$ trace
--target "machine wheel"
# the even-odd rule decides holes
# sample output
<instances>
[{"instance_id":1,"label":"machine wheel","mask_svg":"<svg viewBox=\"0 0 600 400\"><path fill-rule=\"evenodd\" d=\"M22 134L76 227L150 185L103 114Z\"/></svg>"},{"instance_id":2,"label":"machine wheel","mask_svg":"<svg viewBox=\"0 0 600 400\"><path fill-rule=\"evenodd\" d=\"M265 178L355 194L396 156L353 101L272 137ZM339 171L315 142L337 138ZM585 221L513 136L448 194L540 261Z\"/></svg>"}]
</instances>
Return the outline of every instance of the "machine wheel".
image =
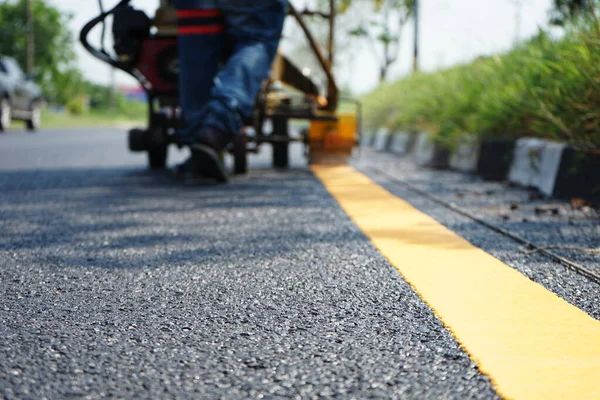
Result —
<instances>
[{"instance_id":1,"label":"machine wheel","mask_svg":"<svg viewBox=\"0 0 600 400\"><path fill-rule=\"evenodd\" d=\"M288 168L289 164L289 143L284 141L276 141L272 144L273 148L273 167L278 168ZM279 117L273 119L273 134L279 136L289 136L288 123L288 119Z\"/></svg>"},{"instance_id":2,"label":"machine wheel","mask_svg":"<svg viewBox=\"0 0 600 400\"><path fill-rule=\"evenodd\" d=\"M164 169L166 167L168 152L168 148L166 145L161 148L155 148L148 151L148 159L149 167L156 170L160 169Z\"/></svg>"},{"instance_id":3,"label":"machine wheel","mask_svg":"<svg viewBox=\"0 0 600 400\"><path fill-rule=\"evenodd\" d=\"M139 152L147 150L146 139L146 131L138 128L133 128L128 133L128 147L131 152Z\"/></svg>"},{"instance_id":4,"label":"machine wheel","mask_svg":"<svg viewBox=\"0 0 600 400\"><path fill-rule=\"evenodd\" d=\"M2 98L0 101L0 132L5 131L10 127L11 119L12 118L11 113L11 108L9 100L6 98Z\"/></svg>"},{"instance_id":5,"label":"machine wheel","mask_svg":"<svg viewBox=\"0 0 600 400\"><path fill-rule=\"evenodd\" d=\"M149 130L146 132L147 136L146 140L149 166L152 169L164 169L166 166L168 154L168 144L165 130L160 126L149 127Z\"/></svg>"},{"instance_id":6,"label":"machine wheel","mask_svg":"<svg viewBox=\"0 0 600 400\"><path fill-rule=\"evenodd\" d=\"M234 169L234 174L239 175L246 174L248 171L247 148L247 135L243 132L236 136L233 142Z\"/></svg>"},{"instance_id":7,"label":"machine wheel","mask_svg":"<svg viewBox=\"0 0 600 400\"><path fill-rule=\"evenodd\" d=\"M41 104L37 101L32 103L30 113L31 113L30 117L26 121L26 127L28 131L33 132L37 130L41 127Z\"/></svg>"}]
</instances>

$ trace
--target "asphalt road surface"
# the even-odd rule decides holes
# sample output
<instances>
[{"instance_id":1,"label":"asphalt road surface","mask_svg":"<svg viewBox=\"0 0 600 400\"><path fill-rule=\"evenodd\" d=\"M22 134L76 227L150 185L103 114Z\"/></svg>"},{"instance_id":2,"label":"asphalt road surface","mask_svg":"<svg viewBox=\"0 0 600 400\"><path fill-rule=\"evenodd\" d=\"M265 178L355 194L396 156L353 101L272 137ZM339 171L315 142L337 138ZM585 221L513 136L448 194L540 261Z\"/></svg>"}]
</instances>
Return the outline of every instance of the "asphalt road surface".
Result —
<instances>
[{"instance_id":1,"label":"asphalt road surface","mask_svg":"<svg viewBox=\"0 0 600 400\"><path fill-rule=\"evenodd\" d=\"M346 214L307 167L299 149L294 149L293 166L289 171L270 171L268 151L251 158L251 173L226 185L179 181L167 172L156 173L146 170L145 156L127 153L124 131L105 129L43 130L36 134L11 132L0 137L0 399L182 398L408 398L497 398L494 387L435 315ZM596 318L600 317L600 289L581 277L537 255L522 255L514 243L401 189L387 179L369 171L363 160L359 165L379 183L517 269L525 273ZM186 154L173 149L170 162L182 161Z\"/></svg>"}]
</instances>

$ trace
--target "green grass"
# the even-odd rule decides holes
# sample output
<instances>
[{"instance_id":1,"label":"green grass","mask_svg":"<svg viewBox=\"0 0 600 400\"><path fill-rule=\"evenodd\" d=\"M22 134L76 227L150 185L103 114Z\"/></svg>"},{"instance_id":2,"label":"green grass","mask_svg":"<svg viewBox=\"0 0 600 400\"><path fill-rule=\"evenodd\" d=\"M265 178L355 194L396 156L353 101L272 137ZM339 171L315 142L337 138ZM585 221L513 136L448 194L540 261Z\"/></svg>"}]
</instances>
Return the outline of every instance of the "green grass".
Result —
<instances>
[{"instance_id":1,"label":"green grass","mask_svg":"<svg viewBox=\"0 0 600 400\"><path fill-rule=\"evenodd\" d=\"M518 46L506 54L478 59L472 63L433 73L421 73L393 83L382 86L364 98L366 126L372 128L385 126L395 130L418 131L426 130L435 134L438 140L453 145L468 133L489 137L509 137L534 136L564 141L584 147L598 148L600 144L600 22L593 17L570 26L562 39L554 39L542 31L529 41Z\"/></svg>"},{"instance_id":2,"label":"green grass","mask_svg":"<svg viewBox=\"0 0 600 400\"><path fill-rule=\"evenodd\" d=\"M81 115L74 115L67 113L61 114L45 111L42 116L42 127L49 128L91 127L93 126L106 127L115 127L130 123L141 124L142 125L146 123L146 119L142 117L136 117L120 114L122 113L112 113L104 112L100 113L96 112L92 113L85 113Z\"/></svg>"}]
</instances>

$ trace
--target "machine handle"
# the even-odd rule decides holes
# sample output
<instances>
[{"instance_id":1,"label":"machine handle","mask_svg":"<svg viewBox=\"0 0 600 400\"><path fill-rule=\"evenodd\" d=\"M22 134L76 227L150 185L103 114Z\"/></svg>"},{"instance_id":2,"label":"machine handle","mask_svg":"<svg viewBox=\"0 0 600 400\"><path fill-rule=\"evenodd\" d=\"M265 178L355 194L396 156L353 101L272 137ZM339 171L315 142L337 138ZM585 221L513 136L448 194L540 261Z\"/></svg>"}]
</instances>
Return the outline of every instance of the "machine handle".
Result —
<instances>
[{"instance_id":1,"label":"machine handle","mask_svg":"<svg viewBox=\"0 0 600 400\"><path fill-rule=\"evenodd\" d=\"M107 12L103 12L98 16L86 23L82 29L79 36L80 41L85 49L92 55L98 59L116 68L123 69L123 64L113 58L107 53L96 48L89 43L88 38L90 31L99 23L104 21L113 12L119 8L127 6L131 0L121 0L119 3Z\"/></svg>"}]
</instances>

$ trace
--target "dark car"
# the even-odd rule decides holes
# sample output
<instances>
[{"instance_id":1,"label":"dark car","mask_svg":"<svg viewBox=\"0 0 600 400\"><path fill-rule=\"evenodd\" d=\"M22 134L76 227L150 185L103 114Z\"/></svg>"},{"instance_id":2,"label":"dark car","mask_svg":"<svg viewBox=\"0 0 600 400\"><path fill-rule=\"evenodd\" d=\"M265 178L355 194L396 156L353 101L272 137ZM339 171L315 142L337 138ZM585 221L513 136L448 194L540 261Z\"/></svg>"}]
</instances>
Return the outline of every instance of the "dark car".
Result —
<instances>
[{"instance_id":1,"label":"dark car","mask_svg":"<svg viewBox=\"0 0 600 400\"><path fill-rule=\"evenodd\" d=\"M14 58L8 57L0 56L0 131L6 130L10 126L11 120L20 120L25 121L29 130L36 130L40 125L40 117L42 105L42 100L41 89L34 83L30 77L26 76Z\"/></svg>"}]
</instances>

